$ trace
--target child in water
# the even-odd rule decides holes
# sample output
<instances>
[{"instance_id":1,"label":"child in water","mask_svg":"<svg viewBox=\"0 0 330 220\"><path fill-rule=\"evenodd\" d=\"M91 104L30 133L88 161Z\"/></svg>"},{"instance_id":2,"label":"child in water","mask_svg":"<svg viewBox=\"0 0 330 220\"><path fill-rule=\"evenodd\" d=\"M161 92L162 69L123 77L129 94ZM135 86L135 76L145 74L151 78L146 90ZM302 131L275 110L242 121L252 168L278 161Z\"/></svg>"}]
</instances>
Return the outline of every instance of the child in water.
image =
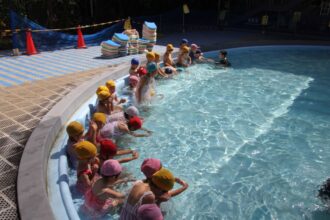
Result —
<instances>
[{"instance_id":1,"label":"child in water","mask_svg":"<svg viewBox=\"0 0 330 220\"><path fill-rule=\"evenodd\" d=\"M102 89L98 89L96 93L97 93L98 101L96 108L96 112L105 113L103 114L110 115L113 110L113 104L111 96L111 94L108 89L107 87L103 86L106 87Z\"/></svg>"},{"instance_id":2,"label":"child in water","mask_svg":"<svg viewBox=\"0 0 330 220\"><path fill-rule=\"evenodd\" d=\"M74 122L70 122L66 129L67 133L69 137L67 143L66 150L68 157L69 164L72 168L76 169L78 165L78 159L74 150L76 144L84 140L84 128L82 124L77 121L72 121Z\"/></svg>"},{"instance_id":3,"label":"child in water","mask_svg":"<svg viewBox=\"0 0 330 220\"><path fill-rule=\"evenodd\" d=\"M122 107L118 106L119 105L126 102L126 99L121 99L119 100L116 93L116 84L114 80L110 80L106 82L106 87L108 88L111 95L111 98L113 102L114 108L114 110L121 110L121 108Z\"/></svg>"},{"instance_id":4,"label":"child in water","mask_svg":"<svg viewBox=\"0 0 330 220\"><path fill-rule=\"evenodd\" d=\"M155 62L157 66L158 75L156 76L160 76L159 75L165 78L169 77L168 76L163 70L160 66L159 64L160 60L160 54L159 54L155 52L154 51L155 57Z\"/></svg>"},{"instance_id":5,"label":"child in water","mask_svg":"<svg viewBox=\"0 0 330 220\"><path fill-rule=\"evenodd\" d=\"M93 182L99 168L99 161L96 156L97 154L97 149L95 145L88 141L82 141L76 144L74 149L78 159L77 176L77 180L76 187L79 193L83 194L90 188Z\"/></svg>"},{"instance_id":6,"label":"child in water","mask_svg":"<svg viewBox=\"0 0 330 220\"><path fill-rule=\"evenodd\" d=\"M86 139L92 143L97 147L102 139L102 138L100 134L101 129L104 127L107 121L107 116L109 117L109 115L106 115L107 114L97 112L93 114L92 120L90 120L89 129L88 133L86 135Z\"/></svg>"},{"instance_id":7,"label":"child in water","mask_svg":"<svg viewBox=\"0 0 330 220\"><path fill-rule=\"evenodd\" d=\"M170 68L172 68L172 71L176 71L175 66L175 64L172 57L172 53L174 49L173 45L172 44L168 44L166 48L166 51L163 57L163 62L165 67Z\"/></svg>"},{"instance_id":8,"label":"child in water","mask_svg":"<svg viewBox=\"0 0 330 220\"><path fill-rule=\"evenodd\" d=\"M118 150L118 148L116 144L111 140L109 139L105 139L101 141L100 146L100 155L99 153L100 164L103 164L103 162L109 159L114 159L115 156L120 156L129 154L133 155L131 157L121 158L116 160L120 163L126 163L133 160L137 159L139 156L138 152L130 149Z\"/></svg>"},{"instance_id":9,"label":"child in water","mask_svg":"<svg viewBox=\"0 0 330 220\"><path fill-rule=\"evenodd\" d=\"M137 58L133 58L131 61L131 66L129 72L130 76L138 76L138 74L139 60Z\"/></svg>"},{"instance_id":10,"label":"child in water","mask_svg":"<svg viewBox=\"0 0 330 220\"><path fill-rule=\"evenodd\" d=\"M330 207L330 178L328 178L324 183L319 190L318 197L326 204Z\"/></svg>"},{"instance_id":11,"label":"child in water","mask_svg":"<svg viewBox=\"0 0 330 220\"><path fill-rule=\"evenodd\" d=\"M109 212L114 210L118 205L123 203L125 196L124 194L116 191L112 188L119 182L118 179L122 171L122 167L117 160L113 160L109 159L111 160L106 160L103 164L101 168L101 174L102 178L100 178L92 184L91 188L86 191L85 196L85 200L84 204L81 209L82 212L90 217L94 218L98 218L103 216Z\"/></svg>"},{"instance_id":12,"label":"child in water","mask_svg":"<svg viewBox=\"0 0 330 220\"><path fill-rule=\"evenodd\" d=\"M137 85L136 96L136 100L138 104L144 103L145 102L149 102L154 95L154 77L156 76L157 72L157 67L156 63L152 62L147 65L147 69L148 73L142 77L141 77L138 87Z\"/></svg>"},{"instance_id":13,"label":"child in water","mask_svg":"<svg viewBox=\"0 0 330 220\"><path fill-rule=\"evenodd\" d=\"M150 182L153 175L162 168L162 165L160 160L155 158L148 158L144 160L141 166L141 170L145 176L147 178L142 182ZM156 198L157 202L157 204L168 201L171 198L176 196L180 194L188 188L188 184L184 181L179 178L175 177L175 182L181 185L182 187L179 188L174 190L171 190L161 195L160 197Z\"/></svg>"},{"instance_id":14,"label":"child in water","mask_svg":"<svg viewBox=\"0 0 330 220\"><path fill-rule=\"evenodd\" d=\"M219 65L220 65L224 67L228 67L231 66L230 62L228 60L227 55L227 51L223 50L222 49L219 53L219 58L220 60L214 64Z\"/></svg>"},{"instance_id":15,"label":"child in water","mask_svg":"<svg viewBox=\"0 0 330 220\"><path fill-rule=\"evenodd\" d=\"M178 59L177 66L182 67L189 67L187 66L191 65L191 59L189 55L189 47L186 46L182 48L182 52L179 54Z\"/></svg>"}]
</instances>

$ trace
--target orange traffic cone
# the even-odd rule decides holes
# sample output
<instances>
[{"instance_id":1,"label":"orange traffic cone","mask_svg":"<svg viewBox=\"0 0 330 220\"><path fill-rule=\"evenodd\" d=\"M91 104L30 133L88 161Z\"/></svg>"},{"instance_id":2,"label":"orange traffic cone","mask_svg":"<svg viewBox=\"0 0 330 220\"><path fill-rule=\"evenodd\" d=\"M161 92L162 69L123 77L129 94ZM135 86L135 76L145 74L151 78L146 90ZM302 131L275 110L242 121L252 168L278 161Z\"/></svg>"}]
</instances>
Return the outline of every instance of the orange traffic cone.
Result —
<instances>
[{"instance_id":1,"label":"orange traffic cone","mask_svg":"<svg viewBox=\"0 0 330 220\"><path fill-rule=\"evenodd\" d=\"M36 47L35 49L34 43L32 38L31 29L28 29L26 32L26 54L28 55L32 55L37 54Z\"/></svg>"},{"instance_id":2,"label":"orange traffic cone","mask_svg":"<svg viewBox=\"0 0 330 220\"><path fill-rule=\"evenodd\" d=\"M77 29L77 33L78 37L77 46L78 49L83 49L87 48L85 44L85 43L82 33L80 26L78 26Z\"/></svg>"}]
</instances>

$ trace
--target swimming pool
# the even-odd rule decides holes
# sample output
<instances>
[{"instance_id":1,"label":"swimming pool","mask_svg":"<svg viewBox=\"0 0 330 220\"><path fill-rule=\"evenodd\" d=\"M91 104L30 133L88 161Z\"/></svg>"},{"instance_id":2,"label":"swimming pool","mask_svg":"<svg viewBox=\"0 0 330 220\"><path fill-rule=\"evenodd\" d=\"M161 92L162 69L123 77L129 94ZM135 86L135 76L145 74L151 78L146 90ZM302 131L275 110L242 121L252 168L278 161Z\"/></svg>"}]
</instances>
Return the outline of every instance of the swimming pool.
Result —
<instances>
[{"instance_id":1,"label":"swimming pool","mask_svg":"<svg viewBox=\"0 0 330 220\"><path fill-rule=\"evenodd\" d=\"M146 120L144 126L155 133L149 138L135 138L125 137L118 145L138 149L141 158L124 166L138 178L143 178L139 168L143 158L156 157L177 176L188 182L190 186L186 192L164 205L167 214L165 219L329 219L330 216L316 197L318 185L330 175L329 167L330 155L330 61L330 50L326 47L302 47L296 46L270 47L250 47L229 50L229 58L234 68L220 69L206 64L193 66L172 80L157 81L157 91L163 98L156 99L149 105L141 108L142 117ZM76 198L76 208L82 200ZM217 53L210 53L206 56L214 57Z\"/></svg>"}]
</instances>

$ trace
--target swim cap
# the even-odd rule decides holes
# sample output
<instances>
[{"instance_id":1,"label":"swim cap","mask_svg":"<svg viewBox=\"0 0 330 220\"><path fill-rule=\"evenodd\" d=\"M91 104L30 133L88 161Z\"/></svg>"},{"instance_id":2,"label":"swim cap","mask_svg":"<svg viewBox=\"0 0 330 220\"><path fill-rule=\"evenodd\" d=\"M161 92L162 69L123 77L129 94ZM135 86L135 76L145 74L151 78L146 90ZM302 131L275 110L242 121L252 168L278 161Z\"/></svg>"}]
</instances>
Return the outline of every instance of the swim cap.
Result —
<instances>
[{"instance_id":1,"label":"swim cap","mask_svg":"<svg viewBox=\"0 0 330 220\"><path fill-rule=\"evenodd\" d=\"M147 70L145 68L141 67L138 69L138 73L141 77L142 76L147 74Z\"/></svg>"},{"instance_id":2,"label":"swim cap","mask_svg":"<svg viewBox=\"0 0 330 220\"><path fill-rule=\"evenodd\" d=\"M189 51L189 47L185 46L182 48L182 50L184 53L188 53Z\"/></svg>"},{"instance_id":3,"label":"swim cap","mask_svg":"<svg viewBox=\"0 0 330 220\"><path fill-rule=\"evenodd\" d=\"M105 139L100 142L100 156L106 157L106 158L115 156L117 152L117 146L112 140L108 139Z\"/></svg>"},{"instance_id":4,"label":"swim cap","mask_svg":"<svg viewBox=\"0 0 330 220\"><path fill-rule=\"evenodd\" d=\"M161 168L161 169L152 175L152 183L153 183L159 188L164 191L168 191L172 189L174 185L175 181L175 178L172 173L168 170L164 168Z\"/></svg>"},{"instance_id":5,"label":"swim cap","mask_svg":"<svg viewBox=\"0 0 330 220\"><path fill-rule=\"evenodd\" d=\"M170 68L165 68L165 71L163 71L167 74L172 74L173 72L174 71Z\"/></svg>"},{"instance_id":6,"label":"swim cap","mask_svg":"<svg viewBox=\"0 0 330 220\"><path fill-rule=\"evenodd\" d=\"M155 59L159 59L160 58L160 54L156 52L154 52L155 56Z\"/></svg>"},{"instance_id":7,"label":"swim cap","mask_svg":"<svg viewBox=\"0 0 330 220\"><path fill-rule=\"evenodd\" d=\"M134 65L139 65L139 60L137 58L133 58L131 61L131 64Z\"/></svg>"},{"instance_id":8,"label":"swim cap","mask_svg":"<svg viewBox=\"0 0 330 220\"><path fill-rule=\"evenodd\" d=\"M129 83L138 83L139 82L139 78L136 76L133 75L129 77Z\"/></svg>"},{"instance_id":9,"label":"swim cap","mask_svg":"<svg viewBox=\"0 0 330 220\"><path fill-rule=\"evenodd\" d=\"M193 49L198 49L199 47L199 46L195 44L191 44L190 48L191 47Z\"/></svg>"},{"instance_id":10,"label":"swim cap","mask_svg":"<svg viewBox=\"0 0 330 220\"><path fill-rule=\"evenodd\" d=\"M122 167L118 161L117 160L109 159L104 162L101 168L101 174L104 176L110 177L112 176L119 175L122 171Z\"/></svg>"},{"instance_id":11,"label":"swim cap","mask_svg":"<svg viewBox=\"0 0 330 220\"><path fill-rule=\"evenodd\" d=\"M139 207L137 212L138 218L140 220L162 220L164 219L161 211L159 207L155 204L144 204Z\"/></svg>"},{"instance_id":12,"label":"swim cap","mask_svg":"<svg viewBox=\"0 0 330 220\"><path fill-rule=\"evenodd\" d=\"M110 92L105 90L103 90L97 93L97 95L99 100L103 101L107 99L111 96Z\"/></svg>"},{"instance_id":13,"label":"swim cap","mask_svg":"<svg viewBox=\"0 0 330 220\"><path fill-rule=\"evenodd\" d=\"M140 129L141 128L143 123L142 122L140 118L137 116L135 116L131 118L128 123L129 129L133 131L136 130Z\"/></svg>"},{"instance_id":14,"label":"swim cap","mask_svg":"<svg viewBox=\"0 0 330 220\"><path fill-rule=\"evenodd\" d=\"M160 160L155 158L148 158L144 160L141 166L141 170L147 178L153 177L152 176L152 175L161 169L162 165Z\"/></svg>"},{"instance_id":15,"label":"swim cap","mask_svg":"<svg viewBox=\"0 0 330 220\"><path fill-rule=\"evenodd\" d=\"M138 116L139 114L139 110L134 106L129 106L125 111L126 114L130 116Z\"/></svg>"},{"instance_id":16,"label":"swim cap","mask_svg":"<svg viewBox=\"0 0 330 220\"><path fill-rule=\"evenodd\" d=\"M173 51L174 49L173 45L171 44L167 44L166 49L169 51Z\"/></svg>"},{"instance_id":17,"label":"swim cap","mask_svg":"<svg viewBox=\"0 0 330 220\"><path fill-rule=\"evenodd\" d=\"M186 43L184 44L188 44L188 40L184 38L184 39L181 40L181 44Z\"/></svg>"},{"instance_id":18,"label":"swim cap","mask_svg":"<svg viewBox=\"0 0 330 220\"><path fill-rule=\"evenodd\" d=\"M106 115L103 113L102 113L96 112L98 113L94 113L93 117L93 121L96 122L101 122L103 124L107 123L106 122Z\"/></svg>"},{"instance_id":19,"label":"swim cap","mask_svg":"<svg viewBox=\"0 0 330 220\"><path fill-rule=\"evenodd\" d=\"M84 132L84 128L83 128L82 124L77 121L72 121L74 122L70 122L66 129L67 132L69 136L75 136L83 133Z\"/></svg>"},{"instance_id":20,"label":"swim cap","mask_svg":"<svg viewBox=\"0 0 330 220\"><path fill-rule=\"evenodd\" d=\"M75 144L75 145L74 149L78 158L78 159L82 160L91 158L96 156L97 152L97 150L96 146L92 143L88 141L82 141Z\"/></svg>"},{"instance_id":21,"label":"swim cap","mask_svg":"<svg viewBox=\"0 0 330 220\"><path fill-rule=\"evenodd\" d=\"M155 56L154 52L147 52L146 54L146 58L149 59L155 59Z\"/></svg>"},{"instance_id":22,"label":"swim cap","mask_svg":"<svg viewBox=\"0 0 330 220\"><path fill-rule=\"evenodd\" d=\"M147 69L148 73L152 73L157 70L157 66L155 62L152 62L147 65Z\"/></svg>"},{"instance_id":23,"label":"swim cap","mask_svg":"<svg viewBox=\"0 0 330 220\"><path fill-rule=\"evenodd\" d=\"M116 85L115 81L114 80L110 80L106 82L106 86L109 88L110 87L115 87Z\"/></svg>"},{"instance_id":24,"label":"swim cap","mask_svg":"<svg viewBox=\"0 0 330 220\"><path fill-rule=\"evenodd\" d=\"M105 86L99 86L96 91L96 95L97 94L102 91L108 91L109 93L109 89Z\"/></svg>"}]
</instances>

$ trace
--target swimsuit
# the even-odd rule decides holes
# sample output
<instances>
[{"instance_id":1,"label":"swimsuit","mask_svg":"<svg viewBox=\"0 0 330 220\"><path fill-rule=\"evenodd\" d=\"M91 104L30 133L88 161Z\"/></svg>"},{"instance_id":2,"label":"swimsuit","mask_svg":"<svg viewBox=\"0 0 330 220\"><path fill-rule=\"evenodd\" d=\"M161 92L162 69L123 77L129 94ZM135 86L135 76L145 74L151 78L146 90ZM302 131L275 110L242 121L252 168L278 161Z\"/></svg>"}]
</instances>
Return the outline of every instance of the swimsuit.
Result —
<instances>
[{"instance_id":1,"label":"swimsuit","mask_svg":"<svg viewBox=\"0 0 330 220\"><path fill-rule=\"evenodd\" d=\"M79 180L79 177L82 175L87 175L90 180L92 179L93 175L92 171L91 169L87 169L85 170L79 171L77 175L77 180L76 187L78 192L82 194L84 194L89 188L90 190L90 186L85 184L85 183Z\"/></svg>"},{"instance_id":2,"label":"swimsuit","mask_svg":"<svg viewBox=\"0 0 330 220\"><path fill-rule=\"evenodd\" d=\"M93 194L92 188L89 188L86 192L84 196L85 200L84 204L81 209L83 213L88 215L93 218L98 218L103 216L109 212L111 208L114 208L117 204L118 203L115 199L111 198L104 200L99 199L98 197Z\"/></svg>"},{"instance_id":3,"label":"swimsuit","mask_svg":"<svg viewBox=\"0 0 330 220\"><path fill-rule=\"evenodd\" d=\"M128 195L124 203L120 216L120 220L138 220L137 214L138 208L142 205L142 201L145 196L153 194L151 191L144 192L143 194L135 205L132 205L127 202L129 196L135 184L142 183L142 181L138 181L136 182L135 182L132 188L128 194Z\"/></svg>"},{"instance_id":4,"label":"swimsuit","mask_svg":"<svg viewBox=\"0 0 330 220\"><path fill-rule=\"evenodd\" d=\"M119 137L125 134L125 133L120 130L119 131L118 124L119 121L115 121L113 122L107 123L101 130L101 136L104 138L114 138L114 139Z\"/></svg>"}]
</instances>

